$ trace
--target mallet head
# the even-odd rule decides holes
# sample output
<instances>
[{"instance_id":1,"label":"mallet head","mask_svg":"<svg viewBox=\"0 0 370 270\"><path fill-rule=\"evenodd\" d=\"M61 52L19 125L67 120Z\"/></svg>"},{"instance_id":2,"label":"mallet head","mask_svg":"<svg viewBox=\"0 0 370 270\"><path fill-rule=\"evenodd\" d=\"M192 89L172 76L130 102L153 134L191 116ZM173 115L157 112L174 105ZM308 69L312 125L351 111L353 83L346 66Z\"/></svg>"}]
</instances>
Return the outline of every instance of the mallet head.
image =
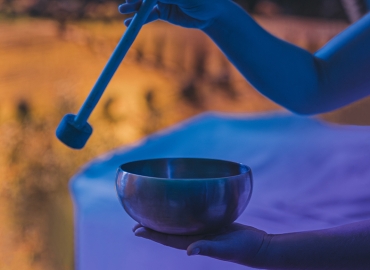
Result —
<instances>
[{"instance_id":1,"label":"mallet head","mask_svg":"<svg viewBox=\"0 0 370 270\"><path fill-rule=\"evenodd\" d=\"M75 149L79 149L83 148L92 133L93 129L87 122L81 127L77 126L75 122L75 115L71 114L66 114L63 118L58 127L56 131L56 135L58 139L66 145L70 147Z\"/></svg>"}]
</instances>

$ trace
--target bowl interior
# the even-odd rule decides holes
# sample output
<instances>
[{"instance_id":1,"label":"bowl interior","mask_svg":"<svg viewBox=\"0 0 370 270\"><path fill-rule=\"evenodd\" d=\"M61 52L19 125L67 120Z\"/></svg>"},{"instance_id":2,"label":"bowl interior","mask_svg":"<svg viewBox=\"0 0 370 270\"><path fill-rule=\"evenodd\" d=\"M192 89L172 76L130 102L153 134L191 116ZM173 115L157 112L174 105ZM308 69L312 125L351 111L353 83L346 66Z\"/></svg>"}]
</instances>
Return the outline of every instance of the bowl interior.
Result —
<instances>
[{"instance_id":1,"label":"bowl interior","mask_svg":"<svg viewBox=\"0 0 370 270\"><path fill-rule=\"evenodd\" d=\"M149 177L165 179L213 179L229 177L246 173L250 170L247 166L233 162L220 160L191 158L165 158L161 159L142 160L131 162L121 165L120 169L128 173L138 175Z\"/></svg>"}]
</instances>

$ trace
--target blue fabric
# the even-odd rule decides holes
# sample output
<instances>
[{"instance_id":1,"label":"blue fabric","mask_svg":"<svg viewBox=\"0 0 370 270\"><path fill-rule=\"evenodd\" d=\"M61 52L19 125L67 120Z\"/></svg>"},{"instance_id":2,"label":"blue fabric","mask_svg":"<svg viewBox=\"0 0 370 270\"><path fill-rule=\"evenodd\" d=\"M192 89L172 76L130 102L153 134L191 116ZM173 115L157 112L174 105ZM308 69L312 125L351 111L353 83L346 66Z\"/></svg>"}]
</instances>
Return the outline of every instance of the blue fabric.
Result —
<instances>
[{"instance_id":1,"label":"blue fabric","mask_svg":"<svg viewBox=\"0 0 370 270\"><path fill-rule=\"evenodd\" d=\"M197 157L222 159L244 163L252 168L254 179L254 191L249 205L238 221L264 230L270 233L278 233L325 228L370 218L370 127L342 126L330 125L312 118L302 117L282 113L254 115L229 115L213 113L205 113L171 128L148 137L133 146L119 149L102 156L86 165L71 181L70 186L75 208L76 269L80 270L107 269L126 269L130 270L167 269L247 269L241 266L200 256L188 257L184 251L175 250L134 236L131 229L135 223L124 211L117 198L114 181L117 167L121 164L133 160L163 157Z\"/></svg>"}]
</instances>

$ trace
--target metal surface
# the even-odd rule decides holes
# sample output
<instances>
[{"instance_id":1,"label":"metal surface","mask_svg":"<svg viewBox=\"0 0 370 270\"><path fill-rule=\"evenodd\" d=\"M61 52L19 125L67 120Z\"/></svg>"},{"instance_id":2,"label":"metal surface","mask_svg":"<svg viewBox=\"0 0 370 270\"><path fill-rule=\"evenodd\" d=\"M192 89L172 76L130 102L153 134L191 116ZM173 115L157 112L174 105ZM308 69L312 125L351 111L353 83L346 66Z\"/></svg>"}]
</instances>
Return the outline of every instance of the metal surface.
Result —
<instances>
[{"instance_id":1,"label":"metal surface","mask_svg":"<svg viewBox=\"0 0 370 270\"><path fill-rule=\"evenodd\" d=\"M239 217L246 207L252 194L252 174L250 168L241 164L227 161L208 159L186 158L167 158L159 159L136 161L124 164L119 167L116 176L116 187L119 198L126 212L135 220L144 226L160 232L172 234L198 234L214 232L230 224Z\"/></svg>"}]
</instances>

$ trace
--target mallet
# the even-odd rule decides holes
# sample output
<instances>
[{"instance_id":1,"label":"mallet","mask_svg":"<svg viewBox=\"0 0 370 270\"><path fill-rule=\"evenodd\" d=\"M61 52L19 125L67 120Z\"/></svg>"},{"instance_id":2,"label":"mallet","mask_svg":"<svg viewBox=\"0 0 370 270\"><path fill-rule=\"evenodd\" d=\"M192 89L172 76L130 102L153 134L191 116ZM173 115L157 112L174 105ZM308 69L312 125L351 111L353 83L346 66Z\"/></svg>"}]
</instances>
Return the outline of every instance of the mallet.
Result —
<instances>
[{"instance_id":1,"label":"mallet","mask_svg":"<svg viewBox=\"0 0 370 270\"><path fill-rule=\"evenodd\" d=\"M149 15L158 0L143 0L141 7L134 17L118 44L87 98L86 100L80 109L77 115L69 114L65 115L59 125L56 131L56 135L59 140L68 146L75 149L79 149L83 148L92 133L92 127L87 121L93 110L97 104L115 72L119 66L126 54Z\"/></svg>"}]
</instances>

